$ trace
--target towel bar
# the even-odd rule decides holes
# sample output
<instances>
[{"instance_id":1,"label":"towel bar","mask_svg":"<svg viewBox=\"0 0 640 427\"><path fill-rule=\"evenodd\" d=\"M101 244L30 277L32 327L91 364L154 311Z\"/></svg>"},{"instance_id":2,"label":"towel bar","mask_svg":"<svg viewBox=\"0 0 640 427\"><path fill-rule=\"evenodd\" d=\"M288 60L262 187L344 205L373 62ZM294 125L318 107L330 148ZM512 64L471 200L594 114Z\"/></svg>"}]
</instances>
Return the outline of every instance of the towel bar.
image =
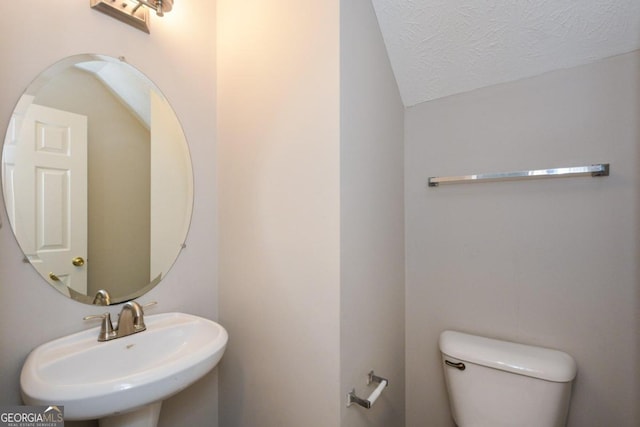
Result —
<instances>
[{"instance_id":1,"label":"towel bar","mask_svg":"<svg viewBox=\"0 0 640 427\"><path fill-rule=\"evenodd\" d=\"M373 383L377 383L378 385L374 391L370 395L367 399L362 399L356 395L355 388L350 391L347 395L347 407L350 407L354 403L359 405L365 408L370 409L371 407L379 397L383 390L388 384L388 379L380 377L375 375L373 369L368 375L367 385Z\"/></svg>"},{"instance_id":2,"label":"towel bar","mask_svg":"<svg viewBox=\"0 0 640 427\"><path fill-rule=\"evenodd\" d=\"M459 176L443 177L428 177L428 187L436 187L443 184L468 183L486 181L493 181L516 180L539 178L569 177L574 176L609 176L609 163L586 166L570 167L520 171L512 172L490 173Z\"/></svg>"}]
</instances>

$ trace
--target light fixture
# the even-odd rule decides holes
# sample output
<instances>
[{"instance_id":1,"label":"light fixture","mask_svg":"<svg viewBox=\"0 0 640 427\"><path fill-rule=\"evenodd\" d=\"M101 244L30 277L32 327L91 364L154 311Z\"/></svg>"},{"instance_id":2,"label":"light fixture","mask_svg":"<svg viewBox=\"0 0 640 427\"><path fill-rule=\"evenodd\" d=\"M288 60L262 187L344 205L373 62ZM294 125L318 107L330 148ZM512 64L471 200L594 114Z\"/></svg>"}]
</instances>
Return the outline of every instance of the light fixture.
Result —
<instances>
[{"instance_id":1,"label":"light fixture","mask_svg":"<svg viewBox=\"0 0 640 427\"><path fill-rule=\"evenodd\" d=\"M147 1L143 0L134 0L139 4L134 7L134 11L138 9L142 5L149 7L151 9L156 11L157 16L163 17L165 12L171 12L173 4L173 0L154 0L153 4Z\"/></svg>"},{"instance_id":2,"label":"light fixture","mask_svg":"<svg viewBox=\"0 0 640 427\"><path fill-rule=\"evenodd\" d=\"M145 32L149 34L149 16L148 9L154 10L157 16L162 17L166 13L171 11L173 6L173 0L91 0L91 8L95 9Z\"/></svg>"}]
</instances>

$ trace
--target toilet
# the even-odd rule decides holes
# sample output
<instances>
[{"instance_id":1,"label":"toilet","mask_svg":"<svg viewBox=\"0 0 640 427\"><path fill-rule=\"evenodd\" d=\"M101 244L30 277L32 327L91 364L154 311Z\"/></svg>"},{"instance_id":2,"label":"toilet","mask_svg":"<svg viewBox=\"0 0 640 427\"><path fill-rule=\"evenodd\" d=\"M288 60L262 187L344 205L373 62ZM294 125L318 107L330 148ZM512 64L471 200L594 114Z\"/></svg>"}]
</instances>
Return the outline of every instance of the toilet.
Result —
<instances>
[{"instance_id":1,"label":"toilet","mask_svg":"<svg viewBox=\"0 0 640 427\"><path fill-rule=\"evenodd\" d=\"M458 427L565 427L569 406L572 383L577 371L576 364L572 356L560 351L482 337L454 331L445 331L440 334L439 344L452 417Z\"/></svg>"}]
</instances>

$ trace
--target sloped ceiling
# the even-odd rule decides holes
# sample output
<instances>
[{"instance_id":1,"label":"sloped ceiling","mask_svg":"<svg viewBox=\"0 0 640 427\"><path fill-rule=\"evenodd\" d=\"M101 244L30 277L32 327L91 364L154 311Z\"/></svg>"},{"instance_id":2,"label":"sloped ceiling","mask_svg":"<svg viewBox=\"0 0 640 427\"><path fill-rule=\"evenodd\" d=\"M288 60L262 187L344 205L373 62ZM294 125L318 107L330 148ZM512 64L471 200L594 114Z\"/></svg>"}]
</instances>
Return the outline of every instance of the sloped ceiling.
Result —
<instances>
[{"instance_id":1,"label":"sloped ceiling","mask_svg":"<svg viewBox=\"0 0 640 427\"><path fill-rule=\"evenodd\" d=\"M640 49L640 0L372 0L404 104L410 106L426 101L491 85L526 78L554 70L584 64L608 57Z\"/></svg>"}]
</instances>

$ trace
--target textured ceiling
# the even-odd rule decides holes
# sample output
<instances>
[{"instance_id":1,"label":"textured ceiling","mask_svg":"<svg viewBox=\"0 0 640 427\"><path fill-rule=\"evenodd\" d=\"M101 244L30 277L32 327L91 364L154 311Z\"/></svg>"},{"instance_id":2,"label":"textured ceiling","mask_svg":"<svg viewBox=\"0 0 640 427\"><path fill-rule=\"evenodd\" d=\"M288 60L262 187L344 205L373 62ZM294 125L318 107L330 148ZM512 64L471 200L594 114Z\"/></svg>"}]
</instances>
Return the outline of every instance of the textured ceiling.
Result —
<instances>
[{"instance_id":1,"label":"textured ceiling","mask_svg":"<svg viewBox=\"0 0 640 427\"><path fill-rule=\"evenodd\" d=\"M640 0L372 0L374 5L398 85L405 105L410 106L426 101L487 86L529 77L557 69L584 64L607 57L640 49Z\"/></svg>"}]
</instances>

